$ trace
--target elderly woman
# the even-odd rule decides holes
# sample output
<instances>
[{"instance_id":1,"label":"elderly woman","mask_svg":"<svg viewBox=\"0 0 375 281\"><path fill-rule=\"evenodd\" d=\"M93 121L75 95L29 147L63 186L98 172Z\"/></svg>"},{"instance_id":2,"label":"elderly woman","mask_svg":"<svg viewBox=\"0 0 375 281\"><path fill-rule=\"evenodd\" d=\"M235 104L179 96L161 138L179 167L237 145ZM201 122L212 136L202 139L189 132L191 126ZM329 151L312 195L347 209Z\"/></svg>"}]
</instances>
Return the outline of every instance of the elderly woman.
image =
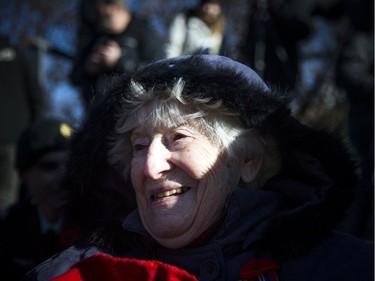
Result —
<instances>
[{"instance_id":1,"label":"elderly woman","mask_svg":"<svg viewBox=\"0 0 375 281\"><path fill-rule=\"evenodd\" d=\"M194 280L259 280L299 280L373 280L373 257L372 246L351 236L334 232L350 202L356 182L356 165L344 143L331 134L315 131L298 123L288 112L288 95L271 90L250 68L225 57L210 55L194 55L162 60L151 64L137 71L131 76L120 77L109 94L95 103L83 126L74 136L66 183L71 192L71 200L67 210L67 222L81 228L82 242L45 262L26 275L24 280L47 280L58 275L57 280L74 271L82 278L69 280L97 280L81 277L122 270L123 280L136 280L135 273L121 266L108 269L107 264L133 261L155 261L183 270Z\"/></svg>"}]
</instances>

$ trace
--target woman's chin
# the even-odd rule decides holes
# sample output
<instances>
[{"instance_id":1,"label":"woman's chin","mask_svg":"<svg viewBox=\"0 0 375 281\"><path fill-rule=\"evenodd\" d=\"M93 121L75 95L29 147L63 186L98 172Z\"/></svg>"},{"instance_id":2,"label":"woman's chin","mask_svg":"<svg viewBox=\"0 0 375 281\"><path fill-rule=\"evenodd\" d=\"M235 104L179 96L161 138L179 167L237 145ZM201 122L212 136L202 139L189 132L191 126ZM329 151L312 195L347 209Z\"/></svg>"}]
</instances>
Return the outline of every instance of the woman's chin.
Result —
<instances>
[{"instance_id":1,"label":"woman's chin","mask_svg":"<svg viewBox=\"0 0 375 281\"><path fill-rule=\"evenodd\" d=\"M187 233L183 233L182 235L172 235L156 236L152 235L157 242L163 246L167 248L173 249L182 248L188 245L189 244L194 240L193 236L192 236Z\"/></svg>"}]
</instances>

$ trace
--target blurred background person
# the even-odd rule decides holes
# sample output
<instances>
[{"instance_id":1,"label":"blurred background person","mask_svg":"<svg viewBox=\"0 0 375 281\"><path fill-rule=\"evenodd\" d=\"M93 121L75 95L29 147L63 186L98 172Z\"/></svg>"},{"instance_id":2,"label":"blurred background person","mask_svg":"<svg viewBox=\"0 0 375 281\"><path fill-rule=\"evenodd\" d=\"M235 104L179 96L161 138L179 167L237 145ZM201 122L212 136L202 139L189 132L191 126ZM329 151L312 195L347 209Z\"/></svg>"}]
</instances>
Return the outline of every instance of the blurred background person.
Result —
<instances>
[{"instance_id":1,"label":"blurred background person","mask_svg":"<svg viewBox=\"0 0 375 281\"><path fill-rule=\"evenodd\" d=\"M312 23L312 31L307 39L302 42L301 49L300 79L296 98L293 106L294 116L304 124L320 129L326 129L340 133L344 137L359 159L359 171L361 175L360 185L356 190L354 202L339 229L369 241L373 241L374 213L374 188L373 184L374 164L374 152L373 148L374 126L374 41L373 33L374 21L374 3L370 0L315 0L310 3L310 19Z\"/></svg>"},{"instance_id":2,"label":"blurred background person","mask_svg":"<svg viewBox=\"0 0 375 281\"><path fill-rule=\"evenodd\" d=\"M186 54L191 54L198 51L199 52L207 54L215 54L228 55L229 50L225 35L225 18L222 9L221 1L217 0L201 0L195 8L177 14L170 25L166 48L166 53L167 57L173 57Z\"/></svg>"},{"instance_id":3,"label":"blurred background person","mask_svg":"<svg viewBox=\"0 0 375 281\"><path fill-rule=\"evenodd\" d=\"M309 3L308 14L311 30L309 36L300 43L299 49L300 53L299 74L299 79L296 92L299 94L295 96L293 108L294 116L300 120L304 124L320 129L327 129L331 131L339 131L346 138L347 132L348 105L344 90L339 87L335 81L336 64L342 47L343 37L345 37L346 28L343 24L342 17L341 0L314 0Z\"/></svg>"},{"instance_id":4,"label":"blurred background person","mask_svg":"<svg viewBox=\"0 0 375 281\"><path fill-rule=\"evenodd\" d=\"M304 16L304 10L299 8L305 2L292 0L255 0L251 2L245 36L239 48L239 60L252 67L269 83L276 86L281 90L294 90L298 79L299 59L298 45L303 39L307 38L310 32L310 27L309 23Z\"/></svg>"},{"instance_id":5,"label":"blurred background person","mask_svg":"<svg viewBox=\"0 0 375 281\"><path fill-rule=\"evenodd\" d=\"M26 50L17 47L11 44L10 39L5 36L0 36L0 137L0 215L3 215L9 207L16 203L19 197L19 185L17 172L15 169L15 154L17 141L23 129L43 113L45 101L45 96L41 86L38 81L37 76L37 72L32 67L30 59Z\"/></svg>"},{"instance_id":6,"label":"blurred background person","mask_svg":"<svg viewBox=\"0 0 375 281\"><path fill-rule=\"evenodd\" d=\"M344 15L346 16L348 26L346 35L343 41L342 49L337 61L335 77L337 85L344 89L349 103L348 117L349 139L351 144L356 151L360 159L361 169L361 180L356 199L344 225L344 230L367 240L373 240L374 230L374 1L370 0L346 0L342 2Z\"/></svg>"},{"instance_id":7,"label":"blurred background person","mask_svg":"<svg viewBox=\"0 0 375 281\"><path fill-rule=\"evenodd\" d=\"M59 119L41 118L25 129L20 138L17 146L16 165L19 176L26 195L15 205L10 208L7 214L0 223L0 262L2 266L2 273L10 280L20 280L22 275L46 258L67 247L75 237L74 232L68 231L62 232L61 224L62 216L61 209L65 201L66 193L61 189L60 181L68 155L68 146L72 130L69 124Z\"/></svg>"},{"instance_id":8,"label":"blurred background person","mask_svg":"<svg viewBox=\"0 0 375 281\"><path fill-rule=\"evenodd\" d=\"M80 88L85 105L88 106L93 97L98 94L104 94L107 86L107 78L112 74L132 71L139 66L164 57L164 42L162 38L151 26L145 19L141 19L137 17L130 11L126 0L96 0L94 1L83 1L81 6L82 20L79 34L83 36L78 39L77 51L72 70L71 77L72 82Z\"/></svg>"}]
</instances>

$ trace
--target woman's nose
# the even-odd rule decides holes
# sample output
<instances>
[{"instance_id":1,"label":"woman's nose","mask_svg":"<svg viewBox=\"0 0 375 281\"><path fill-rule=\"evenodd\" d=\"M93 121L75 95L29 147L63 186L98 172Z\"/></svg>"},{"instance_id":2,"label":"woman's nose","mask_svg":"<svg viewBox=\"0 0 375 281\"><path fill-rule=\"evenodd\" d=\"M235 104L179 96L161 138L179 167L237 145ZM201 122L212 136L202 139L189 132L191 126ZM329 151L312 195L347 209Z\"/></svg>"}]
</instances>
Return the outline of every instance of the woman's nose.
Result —
<instances>
[{"instance_id":1,"label":"woman's nose","mask_svg":"<svg viewBox=\"0 0 375 281\"><path fill-rule=\"evenodd\" d=\"M162 142L161 138L154 138L148 148L145 164L144 171L146 176L153 179L158 179L162 176L168 171L172 169L172 164L170 161L171 152L169 150Z\"/></svg>"}]
</instances>

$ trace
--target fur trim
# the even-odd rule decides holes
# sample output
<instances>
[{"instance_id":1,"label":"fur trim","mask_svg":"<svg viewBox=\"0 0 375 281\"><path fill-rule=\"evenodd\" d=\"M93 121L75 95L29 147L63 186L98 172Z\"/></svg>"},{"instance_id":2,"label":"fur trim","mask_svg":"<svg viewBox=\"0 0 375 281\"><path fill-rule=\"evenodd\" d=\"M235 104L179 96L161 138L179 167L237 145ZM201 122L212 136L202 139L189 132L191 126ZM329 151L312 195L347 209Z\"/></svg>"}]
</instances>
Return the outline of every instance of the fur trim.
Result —
<instances>
[{"instance_id":1,"label":"fur trim","mask_svg":"<svg viewBox=\"0 0 375 281\"><path fill-rule=\"evenodd\" d=\"M264 233L263 246L271 252L276 259L285 260L303 255L324 239L330 232L334 230L342 219L350 205L354 196L354 190L358 183L358 163L350 151L348 144L335 134L311 129L299 123L291 117L281 125L278 116L272 116L267 121L266 127L271 128L272 133L279 141L282 147L283 154L283 170L278 177L273 180L279 182L274 187L271 180L268 186L269 189L280 193L290 200L290 209L271 220ZM298 190L294 182L298 183Z\"/></svg>"}]
</instances>

